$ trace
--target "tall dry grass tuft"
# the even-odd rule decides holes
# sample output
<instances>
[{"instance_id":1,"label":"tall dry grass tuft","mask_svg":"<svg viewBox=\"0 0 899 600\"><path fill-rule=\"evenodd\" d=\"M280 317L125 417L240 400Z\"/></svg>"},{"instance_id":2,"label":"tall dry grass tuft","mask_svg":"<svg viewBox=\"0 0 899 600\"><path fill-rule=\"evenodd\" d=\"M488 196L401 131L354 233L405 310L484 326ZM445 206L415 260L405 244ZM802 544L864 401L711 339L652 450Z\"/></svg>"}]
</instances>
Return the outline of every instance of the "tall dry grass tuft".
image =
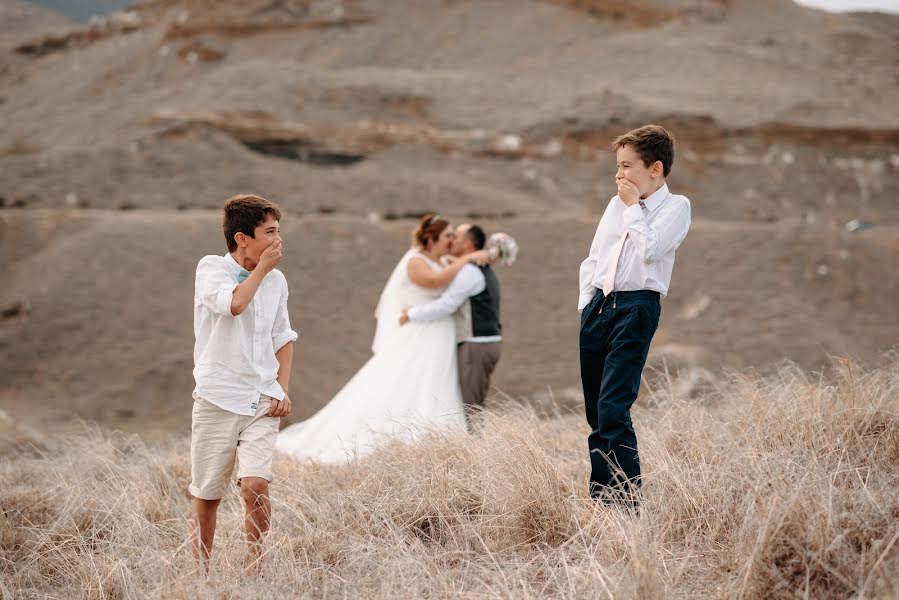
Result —
<instances>
[{"instance_id":1,"label":"tall dry grass tuft","mask_svg":"<svg viewBox=\"0 0 899 600\"><path fill-rule=\"evenodd\" d=\"M595 507L586 499L586 427L580 414L541 417L530 408L508 402L479 415L472 435L434 437L412 447L395 445L364 461L341 467L314 466L278 459L273 489L274 529L267 543L267 565L263 579L243 579L242 508L233 489L223 501L211 574L207 581L195 576L187 540L188 440L149 447L134 438L95 431L44 443L47 449L8 455L0 461L0 595L11 598L367 597L635 598L662 597L792 598L895 597L899 590L899 359L891 355L881 369L866 371L844 362L826 379L787 366L774 376L737 375L696 399L678 398L673 384L660 386L635 413L645 471L645 499L639 516L624 510Z\"/></svg>"}]
</instances>

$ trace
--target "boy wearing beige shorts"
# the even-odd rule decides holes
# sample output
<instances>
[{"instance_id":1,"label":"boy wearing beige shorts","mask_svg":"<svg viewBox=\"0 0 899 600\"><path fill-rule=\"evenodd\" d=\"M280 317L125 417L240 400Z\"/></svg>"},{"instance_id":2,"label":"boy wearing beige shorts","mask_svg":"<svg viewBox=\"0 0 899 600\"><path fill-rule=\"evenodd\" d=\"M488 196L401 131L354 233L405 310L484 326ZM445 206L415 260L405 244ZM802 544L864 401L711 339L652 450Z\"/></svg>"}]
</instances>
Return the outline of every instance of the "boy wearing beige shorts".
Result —
<instances>
[{"instance_id":1,"label":"boy wearing beige shorts","mask_svg":"<svg viewBox=\"0 0 899 600\"><path fill-rule=\"evenodd\" d=\"M255 568L261 553L261 541L268 530L271 511L268 491L274 446L279 428L279 419L290 414L291 402L287 394L296 332L291 329L287 309L288 287L284 275L276 269L283 251L279 225L281 214L277 206L258 196L242 195L231 198L225 203L223 228L229 252L222 256L212 255L200 259L196 273L194 307L195 346L191 454L192 479L189 490L193 497L192 551L205 573L214 540L217 508L236 468L236 477L246 509L245 525L250 568Z\"/></svg>"}]
</instances>

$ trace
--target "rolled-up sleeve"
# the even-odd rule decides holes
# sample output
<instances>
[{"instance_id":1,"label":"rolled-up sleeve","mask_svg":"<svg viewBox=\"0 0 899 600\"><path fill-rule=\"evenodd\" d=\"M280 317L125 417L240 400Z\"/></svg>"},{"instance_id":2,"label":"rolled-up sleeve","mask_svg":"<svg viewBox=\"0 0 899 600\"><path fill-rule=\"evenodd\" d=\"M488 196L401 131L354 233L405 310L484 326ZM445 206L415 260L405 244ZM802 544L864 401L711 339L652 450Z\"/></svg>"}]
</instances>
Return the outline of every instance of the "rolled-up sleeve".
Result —
<instances>
[{"instance_id":1,"label":"rolled-up sleeve","mask_svg":"<svg viewBox=\"0 0 899 600\"><path fill-rule=\"evenodd\" d=\"M221 262L220 256L207 256L200 260L197 266L195 284L195 301L215 313L225 316L232 316L231 307L233 292L238 285Z\"/></svg>"},{"instance_id":2,"label":"rolled-up sleeve","mask_svg":"<svg viewBox=\"0 0 899 600\"><path fill-rule=\"evenodd\" d=\"M289 295L287 283L284 281L272 330L272 340L273 348L276 353L287 344L298 340L298 333L291 328L287 306L287 302Z\"/></svg>"}]
</instances>

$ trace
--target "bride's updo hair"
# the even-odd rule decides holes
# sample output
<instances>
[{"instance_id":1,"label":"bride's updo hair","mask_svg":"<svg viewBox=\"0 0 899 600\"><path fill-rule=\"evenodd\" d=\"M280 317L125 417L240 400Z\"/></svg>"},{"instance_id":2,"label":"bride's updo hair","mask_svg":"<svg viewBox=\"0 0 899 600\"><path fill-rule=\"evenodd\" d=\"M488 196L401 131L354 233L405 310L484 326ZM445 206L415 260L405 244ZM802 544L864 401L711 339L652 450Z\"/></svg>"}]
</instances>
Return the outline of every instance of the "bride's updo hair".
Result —
<instances>
[{"instance_id":1,"label":"bride's updo hair","mask_svg":"<svg viewBox=\"0 0 899 600\"><path fill-rule=\"evenodd\" d=\"M414 246L422 248L427 248L429 242L432 243L436 242L440 235L449 224L449 222L441 216L433 213L430 213L423 216L419 224L413 233L412 242Z\"/></svg>"}]
</instances>

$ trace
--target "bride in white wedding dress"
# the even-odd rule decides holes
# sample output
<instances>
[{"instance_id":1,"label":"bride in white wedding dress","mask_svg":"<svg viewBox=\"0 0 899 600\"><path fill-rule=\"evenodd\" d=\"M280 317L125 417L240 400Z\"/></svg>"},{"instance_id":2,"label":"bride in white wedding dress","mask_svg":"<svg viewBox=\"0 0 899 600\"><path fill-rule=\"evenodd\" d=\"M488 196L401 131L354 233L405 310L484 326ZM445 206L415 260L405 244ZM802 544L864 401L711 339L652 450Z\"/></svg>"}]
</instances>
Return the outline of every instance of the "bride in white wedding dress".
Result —
<instances>
[{"instance_id":1,"label":"bride in white wedding dress","mask_svg":"<svg viewBox=\"0 0 899 600\"><path fill-rule=\"evenodd\" d=\"M327 462L341 462L365 455L390 440L415 441L428 431L462 432L467 429L458 375L455 327L452 317L400 326L399 318L404 308L428 303L437 298L466 262L486 262L487 254L483 251L469 254L445 266L439 260L449 253L454 229L439 215L425 215L413 235L413 247L402 257L387 282L376 309L377 327L372 348L374 355L325 407L308 420L285 428L278 435L275 449L296 458Z\"/></svg>"}]
</instances>

